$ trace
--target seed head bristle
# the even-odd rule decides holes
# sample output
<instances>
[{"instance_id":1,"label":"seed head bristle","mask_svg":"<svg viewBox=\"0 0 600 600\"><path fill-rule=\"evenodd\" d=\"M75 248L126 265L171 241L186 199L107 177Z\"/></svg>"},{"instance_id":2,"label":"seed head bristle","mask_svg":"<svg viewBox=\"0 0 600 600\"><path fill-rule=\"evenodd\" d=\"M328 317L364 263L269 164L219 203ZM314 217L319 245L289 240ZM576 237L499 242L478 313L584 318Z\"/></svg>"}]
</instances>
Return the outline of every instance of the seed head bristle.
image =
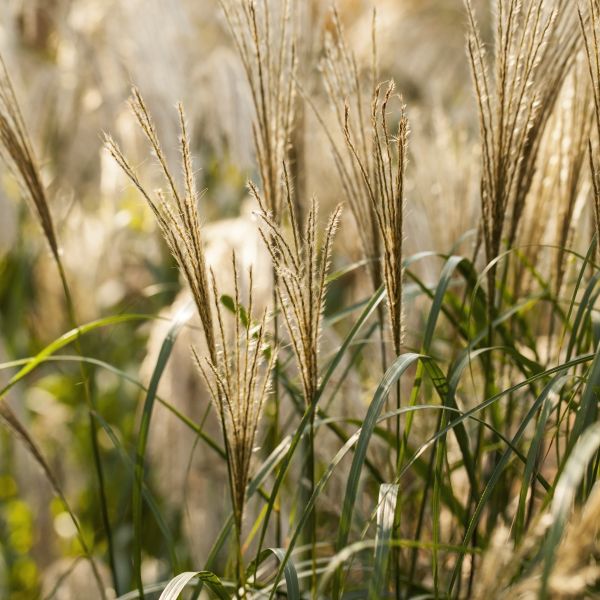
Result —
<instances>
[{"instance_id":1,"label":"seed head bristle","mask_svg":"<svg viewBox=\"0 0 600 600\"><path fill-rule=\"evenodd\" d=\"M363 184L377 228L377 233L382 253L381 277L385 285L388 297L389 316L395 353L399 355L402 342L402 321L403 235L404 183L407 160L407 148L409 128L405 105L400 97L400 116L395 136L391 135L388 122L388 107L395 90L395 83L391 80L382 96L382 84L376 85L371 104L371 149L372 157L369 164L365 163L358 149L350 128L349 107L345 108L344 133L347 145L362 176Z\"/></svg>"},{"instance_id":2,"label":"seed head bristle","mask_svg":"<svg viewBox=\"0 0 600 600\"><path fill-rule=\"evenodd\" d=\"M334 209L325 228L321 247L318 232L318 202L313 196L304 227L298 222L291 197L290 185L286 184L286 206L292 232L290 237L286 235L281 225L276 222L268 211L264 210L265 206L255 186L250 184L251 193L257 197L261 210L258 214L263 224L260 233L267 248L278 276L276 290L300 375L304 397L307 405L314 401L319 387L318 358L327 283L327 274L329 269L333 242L341 214L341 204Z\"/></svg>"},{"instance_id":3,"label":"seed head bristle","mask_svg":"<svg viewBox=\"0 0 600 600\"><path fill-rule=\"evenodd\" d=\"M481 199L483 240L488 264L497 259L504 236L509 247L514 243L523 214L526 200L533 182L542 139L560 93L563 82L575 58L579 42L576 33L576 20L560 1L550 11L542 0L496 0L496 25L494 51L492 59L493 69L489 70L485 49L470 0L465 0L469 25L467 48L478 107L482 150ZM488 290L491 306L494 302L496 265L492 265L488 271Z\"/></svg>"},{"instance_id":4,"label":"seed head bristle","mask_svg":"<svg viewBox=\"0 0 600 600\"><path fill-rule=\"evenodd\" d=\"M217 350L214 357L201 358L196 350L192 348L194 359L204 379L219 417L228 454L232 488L232 499L236 515L241 521L254 446L262 409L270 390L270 375L276 360L277 350L269 346L267 351L267 309L264 310L258 322L253 320L253 281L252 270L249 271L249 282L247 308L243 307L239 287L239 276L235 254L232 258L234 286L233 311L233 326L231 331L226 326L218 288L214 275L211 270L212 299L216 308L217 328Z\"/></svg>"},{"instance_id":5,"label":"seed head bristle","mask_svg":"<svg viewBox=\"0 0 600 600\"><path fill-rule=\"evenodd\" d=\"M209 286L202 234L198 212L198 193L195 184L189 137L187 131L183 107L179 103L178 110L181 131L180 148L184 184L182 192L178 187L161 146L157 131L144 100L138 89L133 88L130 103L131 108L142 131L149 142L162 172L167 191L159 190L153 194L147 191L136 172L115 141L110 135L105 135L105 146L121 168L145 199L155 216L164 238L191 290L203 327L210 355L214 361L216 353L215 336L211 305L211 291Z\"/></svg>"},{"instance_id":6,"label":"seed head bristle","mask_svg":"<svg viewBox=\"0 0 600 600\"><path fill-rule=\"evenodd\" d=\"M265 204L274 216L278 219L284 193L282 166L288 159L295 114L296 90L296 75L298 64L296 49L296 8L291 0L283 0L279 9L279 19L275 24L269 0L262 2L260 7L252 0L219 0L242 63L251 94L255 115L253 127L254 144Z\"/></svg>"},{"instance_id":7,"label":"seed head bristle","mask_svg":"<svg viewBox=\"0 0 600 600\"><path fill-rule=\"evenodd\" d=\"M348 200L357 229L363 254L367 261L369 274L375 288L379 287L382 281L381 271L376 264L381 252L377 223L372 209L371 190L365 188L365 171L371 179L374 172L373 156L369 148L370 128L367 104L360 76L356 57L348 46L338 10L334 4L331 10L331 19L333 26L333 32L325 37L324 56L320 66L323 82L340 132L344 134L345 144L340 146L313 101L305 94L305 99L312 109L325 132L331 147L335 164L341 185ZM372 31L372 51L371 84L373 90L377 76L377 63L375 39L375 14L374 12ZM355 139L351 148L347 143L347 132L352 132Z\"/></svg>"},{"instance_id":8,"label":"seed head bristle","mask_svg":"<svg viewBox=\"0 0 600 600\"><path fill-rule=\"evenodd\" d=\"M55 259L60 263L58 243L45 187L42 182L38 166L35 158L33 149L11 81L4 61L0 56L0 156L15 179L38 220Z\"/></svg>"}]
</instances>

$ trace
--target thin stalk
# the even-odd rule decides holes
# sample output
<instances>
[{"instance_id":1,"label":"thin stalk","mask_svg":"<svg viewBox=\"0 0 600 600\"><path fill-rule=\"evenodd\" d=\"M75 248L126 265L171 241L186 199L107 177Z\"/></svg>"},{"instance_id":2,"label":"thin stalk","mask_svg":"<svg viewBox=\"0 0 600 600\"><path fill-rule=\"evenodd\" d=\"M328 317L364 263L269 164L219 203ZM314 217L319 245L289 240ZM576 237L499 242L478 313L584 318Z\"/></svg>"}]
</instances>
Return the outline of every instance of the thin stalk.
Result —
<instances>
[{"instance_id":1,"label":"thin stalk","mask_svg":"<svg viewBox=\"0 0 600 600\"><path fill-rule=\"evenodd\" d=\"M313 507L310 512L309 523L309 528L311 555L311 596L316 598L317 582L317 563L316 556L317 534L317 524L316 513ZM309 455L308 466L309 484L310 498L313 495L315 487L315 430L314 426L315 416L315 412L313 411L310 422L309 433Z\"/></svg>"},{"instance_id":2,"label":"thin stalk","mask_svg":"<svg viewBox=\"0 0 600 600\"><path fill-rule=\"evenodd\" d=\"M88 369L84 361L79 361L79 367L83 385L85 401L88 408L88 418L90 430L90 437L101 507L101 517L107 541L108 558L112 581L116 594L120 595L120 588L117 573L114 549L114 545L108 510L105 482L97 433L97 429L93 414L96 408L90 391ZM74 329L78 328L77 319L70 289L63 264L58 254L54 254L54 258L57 265L65 299L70 326ZM80 357L84 356L82 349L80 336L78 335L75 341L75 348ZM104 598L104 590L101 594ZM143 600L143 591L141 597Z\"/></svg>"},{"instance_id":3,"label":"thin stalk","mask_svg":"<svg viewBox=\"0 0 600 600\"><path fill-rule=\"evenodd\" d=\"M242 535L243 513L243 503L241 508L235 510L236 514L235 519L236 553L236 567L238 582L236 593L236 598L242 599L246 598L246 577L242 549Z\"/></svg>"},{"instance_id":4,"label":"thin stalk","mask_svg":"<svg viewBox=\"0 0 600 600\"><path fill-rule=\"evenodd\" d=\"M303 508L308 503L313 494L315 486L315 429L314 425L315 421L316 411L313 411L307 427L307 434L303 441L304 455L302 479L303 480L302 491L300 498L300 504ZM316 514L312 507L306 518L306 523L299 546L305 547L309 555L306 559L310 564L311 573L307 588L310 593L311 597L314 597L317 588L316 555L316 535L317 531Z\"/></svg>"},{"instance_id":5,"label":"thin stalk","mask_svg":"<svg viewBox=\"0 0 600 600\"><path fill-rule=\"evenodd\" d=\"M274 448L280 438L280 405L279 382L279 361L276 360L273 372L273 376L272 391L274 404L273 427L273 446L270 450ZM272 292L273 312L273 341L274 347L279 347L279 325L278 306L279 308L277 289L277 272L274 266L272 270L273 278L273 288ZM276 515L276 543L277 547L282 547L282 517L280 509Z\"/></svg>"},{"instance_id":6,"label":"thin stalk","mask_svg":"<svg viewBox=\"0 0 600 600\"><path fill-rule=\"evenodd\" d=\"M400 415L401 401L401 389L400 380L398 380L395 387L396 403L396 408L397 412L396 419L396 466L394 480L400 472L404 452L405 440L401 434L401 419ZM395 578L396 596L397 600L401 600L401 548L398 546L393 549L395 560ZM401 494L399 494L394 519L394 537L399 540L401 537L401 508L402 504L401 499Z\"/></svg>"},{"instance_id":7,"label":"thin stalk","mask_svg":"<svg viewBox=\"0 0 600 600\"><path fill-rule=\"evenodd\" d=\"M429 491L432 480L431 473L433 469L435 458L437 443L433 447L428 467L429 476L425 480L425 488L423 491L423 499L420 507L414 539L417 543L420 540L423 527ZM416 590L413 584L417 565L419 547L415 546L412 551L410 568L408 580L407 595L414 594ZM441 414L438 420L437 432L441 429Z\"/></svg>"}]
</instances>

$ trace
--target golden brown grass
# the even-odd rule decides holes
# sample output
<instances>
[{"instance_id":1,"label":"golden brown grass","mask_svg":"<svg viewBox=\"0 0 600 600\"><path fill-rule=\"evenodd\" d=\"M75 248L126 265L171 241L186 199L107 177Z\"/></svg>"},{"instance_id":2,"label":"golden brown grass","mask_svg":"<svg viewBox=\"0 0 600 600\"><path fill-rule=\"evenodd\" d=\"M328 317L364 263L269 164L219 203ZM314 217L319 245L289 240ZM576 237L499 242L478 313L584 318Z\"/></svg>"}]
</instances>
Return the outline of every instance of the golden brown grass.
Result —
<instances>
[{"instance_id":1,"label":"golden brown grass","mask_svg":"<svg viewBox=\"0 0 600 600\"><path fill-rule=\"evenodd\" d=\"M233 314L233 335L228 335L220 294L217 288L214 274L211 270L213 302L216 308L217 334L217 350L214 361L206 356L203 360L194 348L194 359L203 376L220 419L230 462L232 495L236 526L241 535L242 522L248 481L261 412L270 390L270 375L276 361L277 351L267 341L267 312L266 308L258 322L253 321L253 283L252 272L250 268L247 304L243 306L238 285L238 271L235 253L232 257L232 268L234 281Z\"/></svg>"},{"instance_id":2,"label":"golden brown grass","mask_svg":"<svg viewBox=\"0 0 600 600\"><path fill-rule=\"evenodd\" d=\"M363 162L357 150L349 122L349 107L345 111L344 132L346 140L362 176L364 188L370 203L370 208L375 216L382 255L382 278L385 284L394 351L396 355L400 355L402 340L403 237L404 217L404 183L407 160L407 147L409 127L404 105L399 97L401 106L397 129L393 137L388 124L388 109L396 86L392 80L382 96L380 84L376 88L373 96L371 112L372 168Z\"/></svg>"},{"instance_id":3,"label":"golden brown grass","mask_svg":"<svg viewBox=\"0 0 600 600\"><path fill-rule=\"evenodd\" d=\"M293 205L291 185L285 171L286 215L289 219L292 239L276 221L256 187L250 183L251 193L259 203L261 210L259 215L264 225L260 232L270 253L278 278L276 290L301 379L304 398L307 405L315 401L319 387L319 349L323 323L327 277L332 255L333 243L341 212L341 206L337 206L330 216L323 235L322 244L318 234L319 213L317 200L313 197L304 227L298 220Z\"/></svg>"},{"instance_id":4,"label":"golden brown grass","mask_svg":"<svg viewBox=\"0 0 600 600\"><path fill-rule=\"evenodd\" d=\"M497 0L495 4L497 13L492 62L488 63L485 47L470 0L465 1L469 20L468 51L478 107L482 150L481 201L483 238L487 262L492 263L500 253L504 237L508 248L514 243L537 166L537 160L542 138L560 92L562 84L573 61L578 44L573 13L563 1L550 8L541 0L522 2L515 0ZM490 305L494 305L496 267L492 266L488 272L488 289Z\"/></svg>"},{"instance_id":5,"label":"golden brown grass","mask_svg":"<svg viewBox=\"0 0 600 600\"><path fill-rule=\"evenodd\" d=\"M105 136L106 147L127 176L145 199L155 216L164 238L188 284L192 293L203 327L211 360L216 363L216 345L211 303L211 293L208 278L197 205L199 199L194 178L194 173L183 109L182 105L178 106L181 132L180 145L184 183L183 191L179 190L162 149L156 129L144 100L138 90L134 88L130 102L131 108L142 131L149 142L162 172L166 186L166 191L158 190L154 197L141 182L138 175L113 138L109 135Z\"/></svg>"},{"instance_id":6,"label":"golden brown grass","mask_svg":"<svg viewBox=\"0 0 600 600\"><path fill-rule=\"evenodd\" d=\"M288 159L295 115L297 59L296 50L296 4L287 0L282 0L277 18L269 1L257 2L253 0L220 0L245 72L255 112L255 121L253 125L254 144L265 204L277 220L285 191L283 187L283 165Z\"/></svg>"}]
</instances>

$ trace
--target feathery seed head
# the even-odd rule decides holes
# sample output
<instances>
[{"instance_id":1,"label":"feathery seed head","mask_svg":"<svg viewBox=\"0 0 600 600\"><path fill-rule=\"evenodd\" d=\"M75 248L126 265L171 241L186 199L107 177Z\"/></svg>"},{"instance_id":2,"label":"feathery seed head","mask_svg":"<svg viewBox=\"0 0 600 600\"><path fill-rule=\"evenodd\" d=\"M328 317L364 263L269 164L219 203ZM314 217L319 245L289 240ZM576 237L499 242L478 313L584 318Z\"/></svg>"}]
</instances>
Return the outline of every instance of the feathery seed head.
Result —
<instances>
[{"instance_id":1,"label":"feathery seed head","mask_svg":"<svg viewBox=\"0 0 600 600\"><path fill-rule=\"evenodd\" d=\"M255 441L263 405L270 391L270 375L276 361L277 351L270 346L267 339L267 310L263 311L259 321L253 321L253 297L252 270L248 271L250 281L246 308L242 304L238 282L237 260L234 253L232 258L234 285L234 296L231 304L233 327L227 329L221 299L212 270L211 283L212 299L216 308L217 331L215 356L202 359L193 347L192 351L195 361L205 381L220 419L228 457L231 480L232 499L236 516L240 528Z\"/></svg>"},{"instance_id":2,"label":"feathery seed head","mask_svg":"<svg viewBox=\"0 0 600 600\"><path fill-rule=\"evenodd\" d=\"M211 359L216 359L216 350L211 303L211 293L209 285L201 230L198 212L198 194L195 184L189 139L182 104L178 105L181 132L180 147L184 185L183 190L179 189L162 149L156 129L143 98L137 89L133 88L130 103L131 108L141 129L145 135L157 160L165 181L166 191L159 190L152 194L142 184L135 170L124 155L118 145L110 135L105 135L105 144L107 149L147 202L155 216L164 238L191 290L204 330Z\"/></svg>"},{"instance_id":3,"label":"feathery seed head","mask_svg":"<svg viewBox=\"0 0 600 600\"><path fill-rule=\"evenodd\" d=\"M336 206L330 217L321 240L318 231L318 201L313 197L304 227L298 222L293 205L291 191L286 169L284 168L287 213L290 222L291 236L286 235L282 225L276 222L254 185L249 184L251 194L256 198L261 209L258 214L263 224L260 233L271 255L274 267L278 276L276 289L301 378L304 397L307 405L314 401L319 387L318 358L327 284L326 280L330 265L334 238L341 214L341 205Z\"/></svg>"},{"instance_id":4,"label":"feathery seed head","mask_svg":"<svg viewBox=\"0 0 600 600\"><path fill-rule=\"evenodd\" d=\"M46 193L23 118L4 61L0 57L0 156L18 183L25 197L31 206L41 226L55 260L60 263L58 243Z\"/></svg>"}]
</instances>

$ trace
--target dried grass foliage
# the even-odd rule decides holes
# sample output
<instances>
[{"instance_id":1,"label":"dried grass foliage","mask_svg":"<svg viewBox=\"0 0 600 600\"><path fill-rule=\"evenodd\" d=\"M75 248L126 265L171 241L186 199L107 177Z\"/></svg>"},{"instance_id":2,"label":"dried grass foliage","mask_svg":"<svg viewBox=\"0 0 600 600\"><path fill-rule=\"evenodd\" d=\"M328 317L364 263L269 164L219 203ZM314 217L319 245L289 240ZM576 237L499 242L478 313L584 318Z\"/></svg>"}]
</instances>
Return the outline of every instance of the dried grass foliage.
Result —
<instances>
[{"instance_id":1,"label":"dried grass foliage","mask_svg":"<svg viewBox=\"0 0 600 600\"><path fill-rule=\"evenodd\" d=\"M556 549L555 565L548 582L548 597L566 600L572 598L591 598L590 590L600 582L600 568L595 557L600 556L600 489L597 485L586 503L571 516L563 536ZM540 597L541 575L541 566L523 575L523 568L537 553L552 522L551 516L547 514L539 518L519 547L515 548L507 528L501 527L494 533L491 545L484 556L474 596L475 600L483 600L484 598L530 600Z\"/></svg>"}]
</instances>

